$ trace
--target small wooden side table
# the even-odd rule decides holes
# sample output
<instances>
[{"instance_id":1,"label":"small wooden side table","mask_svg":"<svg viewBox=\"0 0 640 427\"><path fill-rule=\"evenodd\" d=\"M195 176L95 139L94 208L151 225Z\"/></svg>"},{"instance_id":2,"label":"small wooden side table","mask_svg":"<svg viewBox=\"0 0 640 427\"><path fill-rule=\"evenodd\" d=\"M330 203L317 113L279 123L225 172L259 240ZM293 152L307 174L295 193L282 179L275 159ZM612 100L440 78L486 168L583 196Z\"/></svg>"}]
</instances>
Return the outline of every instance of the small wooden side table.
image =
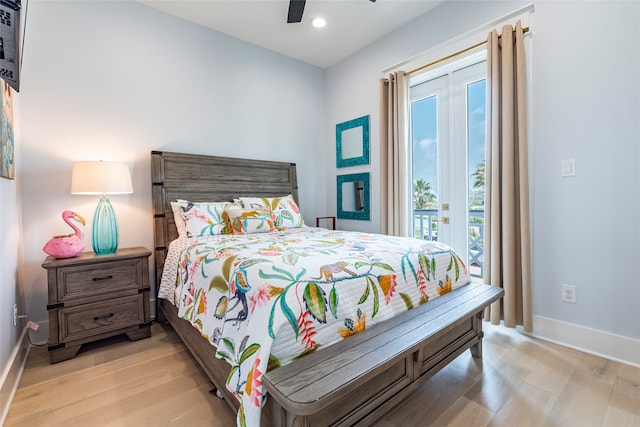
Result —
<instances>
[{"instance_id":1,"label":"small wooden side table","mask_svg":"<svg viewBox=\"0 0 640 427\"><path fill-rule=\"evenodd\" d=\"M332 221L332 230L335 230L336 228L336 217L334 216L322 216L320 217L316 217L316 227L320 227L320 221L324 219L331 219Z\"/></svg>"},{"instance_id":2,"label":"small wooden side table","mask_svg":"<svg viewBox=\"0 0 640 427\"><path fill-rule=\"evenodd\" d=\"M124 333L132 340L150 337L149 272L147 257L152 253L147 249L142 247L118 249L115 254L97 255L92 252L85 252L73 258L61 259L47 257L41 266L47 270L49 326L50 335L48 348L51 363L55 363L75 357L82 344Z\"/></svg>"}]
</instances>

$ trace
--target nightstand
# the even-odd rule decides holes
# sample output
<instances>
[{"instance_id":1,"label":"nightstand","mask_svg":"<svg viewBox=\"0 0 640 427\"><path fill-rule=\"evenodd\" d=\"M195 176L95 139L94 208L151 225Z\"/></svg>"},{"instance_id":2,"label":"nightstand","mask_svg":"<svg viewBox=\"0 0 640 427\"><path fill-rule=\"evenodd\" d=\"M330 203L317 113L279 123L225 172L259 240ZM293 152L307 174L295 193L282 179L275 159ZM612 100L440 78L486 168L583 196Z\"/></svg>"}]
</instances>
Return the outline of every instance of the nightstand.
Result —
<instances>
[{"instance_id":1,"label":"nightstand","mask_svg":"<svg viewBox=\"0 0 640 427\"><path fill-rule=\"evenodd\" d=\"M61 259L47 257L41 266L47 270L49 326L50 335L48 348L51 363L55 363L75 357L82 344L124 333L132 340L150 337L149 277L148 258L152 252L142 247L118 249L115 254L97 255L92 252L85 252L73 258Z\"/></svg>"}]
</instances>

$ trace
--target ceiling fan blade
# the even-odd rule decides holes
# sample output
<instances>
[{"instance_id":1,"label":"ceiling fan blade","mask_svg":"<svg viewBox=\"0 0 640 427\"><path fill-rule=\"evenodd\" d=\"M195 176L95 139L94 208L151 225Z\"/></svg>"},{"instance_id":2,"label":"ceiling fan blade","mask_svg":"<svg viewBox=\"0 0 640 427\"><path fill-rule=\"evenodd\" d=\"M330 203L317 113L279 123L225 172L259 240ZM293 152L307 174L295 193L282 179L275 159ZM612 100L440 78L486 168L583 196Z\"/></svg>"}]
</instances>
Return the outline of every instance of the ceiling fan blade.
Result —
<instances>
[{"instance_id":1,"label":"ceiling fan blade","mask_svg":"<svg viewBox=\"0 0 640 427\"><path fill-rule=\"evenodd\" d=\"M304 10L306 0L290 0L288 14L287 23L296 23L301 22Z\"/></svg>"}]
</instances>

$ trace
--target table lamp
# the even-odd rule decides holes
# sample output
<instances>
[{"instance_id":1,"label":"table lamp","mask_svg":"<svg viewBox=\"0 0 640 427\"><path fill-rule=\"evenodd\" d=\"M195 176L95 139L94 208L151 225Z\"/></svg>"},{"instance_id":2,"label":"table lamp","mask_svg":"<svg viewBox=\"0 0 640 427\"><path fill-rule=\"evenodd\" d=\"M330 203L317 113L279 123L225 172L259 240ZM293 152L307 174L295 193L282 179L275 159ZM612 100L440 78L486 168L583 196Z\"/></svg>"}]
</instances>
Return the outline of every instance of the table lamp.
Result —
<instances>
[{"instance_id":1,"label":"table lamp","mask_svg":"<svg viewBox=\"0 0 640 427\"><path fill-rule=\"evenodd\" d=\"M127 164L122 163L99 161L83 161L74 163L72 174L71 193L82 195L101 195L100 199L95 212L92 224L92 244L94 252L99 255L115 253L118 246L118 226L115 214L109 200L108 195L133 193L131 178Z\"/></svg>"}]
</instances>

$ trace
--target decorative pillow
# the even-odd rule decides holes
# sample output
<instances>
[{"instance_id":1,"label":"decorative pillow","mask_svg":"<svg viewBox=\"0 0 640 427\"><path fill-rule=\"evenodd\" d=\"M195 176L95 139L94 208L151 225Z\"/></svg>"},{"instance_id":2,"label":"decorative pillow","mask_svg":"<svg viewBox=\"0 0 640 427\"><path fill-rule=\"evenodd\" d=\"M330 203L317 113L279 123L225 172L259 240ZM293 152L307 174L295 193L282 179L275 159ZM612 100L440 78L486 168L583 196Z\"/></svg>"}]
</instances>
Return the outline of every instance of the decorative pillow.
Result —
<instances>
[{"instance_id":1,"label":"decorative pillow","mask_svg":"<svg viewBox=\"0 0 640 427\"><path fill-rule=\"evenodd\" d=\"M187 204L183 201L181 202L175 201L177 202L171 202L171 207L173 212L174 220L177 230L179 237L183 237L187 236L187 234L184 217L183 216L181 207Z\"/></svg>"},{"instance_id":2,"label":"decorative pillow","mask_svg":"<svg viewBox=\"0 0 640 427\"><path fill-rule=\"evenodd\" d=\"M186 233L188 237L208 235L212 235L231 234L232 232L222 215L225 209L229 207L235 207L241 209L241 205L230 202L201 203L197 203L178 200L178 202L186 202L181 209L185 223Z\"/></svg>"},{"instance_id":3,"label":"decorative pillow","mask_svg":"<svg viewBox=\"0 0 640 427\"><path fill-rule=\"evenodd\" d=\"M283 197L267 198L243 197L240 198L245 209L254 209L258 207L264 208L270 211L275 227L279 230L283 230L289 228L294 228L303 227L304 223L299 209L292 195Z\"/></svg>"},{"instance_id":4,"label":"decorative pillow","mask_svg":"<svg viewBox=\"0 0 640 427\"><path fill-rule=\"evenodd\" d=\"M233 234L265 233L274 230L274 225L270 211L264 208L260 207L251 210L243 209L237 205L235 206L227 207L222 214L224 219L228 222L230 228Z\"/></svg>"}]
</instances>

